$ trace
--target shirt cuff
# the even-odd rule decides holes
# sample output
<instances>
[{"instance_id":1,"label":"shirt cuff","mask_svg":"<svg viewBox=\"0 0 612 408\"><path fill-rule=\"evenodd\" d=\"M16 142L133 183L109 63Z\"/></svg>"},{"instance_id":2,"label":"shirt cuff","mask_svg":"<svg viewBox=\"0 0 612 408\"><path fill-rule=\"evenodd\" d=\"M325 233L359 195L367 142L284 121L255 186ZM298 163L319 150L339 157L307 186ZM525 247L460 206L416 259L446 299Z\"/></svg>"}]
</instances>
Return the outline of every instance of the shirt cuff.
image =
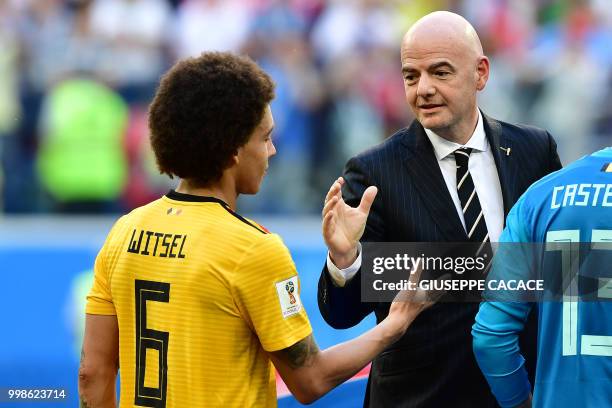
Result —
<instances>
[{"instance_id":1,"label":"shirt cuff","mask_svg":"<svg viewBox=\"0 0 612 408\"><path fill-rule=\"evenodd\" d=\"M340 269L333 263L328 250L327 259L327 268L330 275L334 284L339 287L343 287L347 282L351 280L361 267L362 259L362 247L360 242L358 242L357 251L357 257L353 264L344 269Z\"/></svg>"}]
</instances>

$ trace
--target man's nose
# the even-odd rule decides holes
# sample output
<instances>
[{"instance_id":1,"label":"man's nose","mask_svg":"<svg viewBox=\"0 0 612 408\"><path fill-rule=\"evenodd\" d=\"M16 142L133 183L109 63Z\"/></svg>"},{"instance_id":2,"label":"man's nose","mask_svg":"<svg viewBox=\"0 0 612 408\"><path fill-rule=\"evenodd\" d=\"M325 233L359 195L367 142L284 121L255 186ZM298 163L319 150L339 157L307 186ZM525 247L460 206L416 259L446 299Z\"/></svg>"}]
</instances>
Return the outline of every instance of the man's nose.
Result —
<instances>
[{"instance_id":1,"label":"man's nose","mask_svg":"<svg viewBox=\"0 0 612 408\"><path fill-rule=\"evenodd\" d=\"M417 96L424 97L429 97L434 95L436 91L435 87L433 83L428 75L422 75L419 79L417 87Z\"/></svg>"},{"instance_id":2,"label":"man's nose","mask_svg":"<svg viewBox=\"0 0 612 408\"><path fill-rule=\"evenodd\" d=\"M268 150L268 157L274 156L276 154L276 150L275 146L273 142L270 142L270 146Z\"/></svg>"}]
</instances>

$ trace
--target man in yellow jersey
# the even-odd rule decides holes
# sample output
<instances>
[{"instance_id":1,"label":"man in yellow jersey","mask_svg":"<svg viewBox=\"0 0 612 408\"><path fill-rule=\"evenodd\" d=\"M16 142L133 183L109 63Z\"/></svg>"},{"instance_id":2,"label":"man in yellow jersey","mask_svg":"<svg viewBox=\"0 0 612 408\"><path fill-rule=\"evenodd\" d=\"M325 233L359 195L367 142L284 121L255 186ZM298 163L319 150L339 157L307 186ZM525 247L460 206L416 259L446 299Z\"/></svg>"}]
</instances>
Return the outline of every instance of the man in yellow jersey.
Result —
<instances>
[{"instance_id":1,"label":"man in yellow jersey","mask_svg":"<svg viewBox=\"0 0 612 408\"><path fill-rule=\"evenodd\" d=\"M116 405L115 384L119 366L121 370L120 407L275 407L276 399L273 363L292 393L302 402L312 402L353 375L403 334L414 318L432 302L405 294L409 301L393 303L388 317L373 329L353 340L320 352L314 340L309 320L300 300L300 284L293 261L281 238L235 212L237 195L257 193L268 166L268 158L276 153L271 137L274 124L269 105L275 93L270 77L248 58L225 53L208 53L179 62L164 76L150 109L151 142L161 172L181 178L175 191L118 219L96 260L94 284L87 299L85 334L79 376L81 407L103 407ZM370 195L358 208L364 223L374 198Z\"/></svg>"}]
</instances>

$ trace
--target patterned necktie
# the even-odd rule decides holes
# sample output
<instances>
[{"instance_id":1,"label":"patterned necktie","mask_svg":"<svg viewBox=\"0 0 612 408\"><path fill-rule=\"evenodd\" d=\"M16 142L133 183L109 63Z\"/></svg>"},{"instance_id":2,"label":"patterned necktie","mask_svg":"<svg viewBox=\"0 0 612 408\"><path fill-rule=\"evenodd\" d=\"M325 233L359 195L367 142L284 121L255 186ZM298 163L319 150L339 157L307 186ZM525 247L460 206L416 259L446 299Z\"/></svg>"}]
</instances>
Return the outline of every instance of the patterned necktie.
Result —
<instances>
[{"instance_id":1,"label":"patterned necktie","mask_svg":"<svg viewBox=\"0 0 612 408\"><path fill-rule=\"evenodd\" d=\"M468 167L468 163L472 148L462 148L457 150L454 153L457 169L457 185L458 195L460 200L465 222L467 234L471 242L480 242L482 243L489 242L489 236L484 216L478 196L470 173Z\"/></svg>"}]
</instances>

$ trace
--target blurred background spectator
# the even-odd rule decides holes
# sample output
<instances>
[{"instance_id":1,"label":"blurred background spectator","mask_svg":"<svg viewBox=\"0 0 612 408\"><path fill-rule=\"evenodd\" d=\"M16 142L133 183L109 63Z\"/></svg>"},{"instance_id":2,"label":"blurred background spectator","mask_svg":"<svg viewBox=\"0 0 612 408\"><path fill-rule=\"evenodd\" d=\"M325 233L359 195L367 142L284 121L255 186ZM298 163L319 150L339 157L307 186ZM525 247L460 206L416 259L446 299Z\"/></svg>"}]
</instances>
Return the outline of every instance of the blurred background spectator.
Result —
<instances>
[{"instance_id":1,"label":"blurred background spectator","mask_svg":"<svg viewBox=\"0 0 612 408\"><path fill-rule=\"evenodd\" d=\"M125 133L128 118L127 105L117 93L93 80L73 78L65 80L52 87L45 98L40 117L40 139L37 157L37 172L41 185L52 201L52 208L56 211L69 214L74 213L91 213L117 211L117 201L126 184L127 168L123 146L123 137Z\"/></svg>"},{"instance_id":2,"label":"blurred background spectator","mask_svg":"<svg viewBox=\"0 0 612 408\"><path fill-rule=\"evenodd\" d=\"M158 175L149 149L146 111L160 76L175 60L209 50L227 50L249 54L269 72L277 84L277 97L273 103L278 154L271 162L272 169L258 198L242 197L240 211L279 214L318 213L327 185L340 174L348 157L384 139L410 122L411 116L404 99L399 60L400 38L412 22L424 14L440 8L461 13L476 26L492 66L491 78L479 101L485 112L504 120L534 124L548 129L558 141L562 162L567 163L612 142L612 9L608 0L145 0L0 0L0 210L6 213L77 212L121 212L142 204L171 188L173 181Z\"/></svg>"},{"instance_id":3,"label":"blurred background spectator","mask_svg":"<svg viewBox=\"0 0 612 408\"><path fill-rule=\"evenodd\" d=\"M153 94L160 72L164 72L168 59L164 52L167 48L172 18L170 6L166 0L80 0L80 3L92 3L90 12L87 18L93 36L104 46L108 80L111 81L128 103L133 104L148 103Z\"/></svg>"}]
</instances>

